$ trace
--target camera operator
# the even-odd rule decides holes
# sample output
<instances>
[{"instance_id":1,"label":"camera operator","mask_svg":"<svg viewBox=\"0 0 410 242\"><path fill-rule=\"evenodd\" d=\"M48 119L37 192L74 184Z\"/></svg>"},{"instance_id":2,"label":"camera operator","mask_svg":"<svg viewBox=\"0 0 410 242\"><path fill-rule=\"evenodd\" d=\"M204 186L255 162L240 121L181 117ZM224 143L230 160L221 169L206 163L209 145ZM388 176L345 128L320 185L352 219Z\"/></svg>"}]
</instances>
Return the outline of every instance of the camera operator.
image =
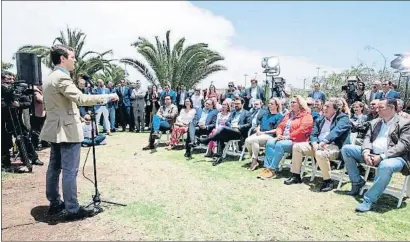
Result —
<instances>
[{"instance_id":1,"label":"camera operator","mask_svg":"<svg viewBox=\"0 0 410 242\"><path fill-rule=\"evenodd\" d=\"M345 91L345 99L347 102L350 107L354 102L363 102L365 98L364 89L365 91L365 86L364 82L361 81L360 77L356 76L349 76L347 80L347 85L343 86L342 87L342 91Z\"/></svg>"},{"instance_id":2,"label":"camera operator","mask_svg":"<svg viewBox=\"0 0 410 242\"><path fill-rule=\"evenodd\" d=\"M2 97L2 129L4 130L2 138L2 145L5 143L2 149L2 163L4 167L10 167L10 156L9 149L13 146L12 137L14 135L16 139L16 143L23 161L26 165L30 163L29 171L31 171L31 165L43 165L43 162L40 161L33 145L30 139L30 134L28 128L23 123L23 119L22 115L24 110L30 108L32 95L33 95L27 84L20 82L15 84L12 79L8 79L2 75L2 87L1 91Z\"/></svg>"},{"instance_id":3,"label":"camera operator","mask_svg":"<svg viewBox=\"0 0 410 242\"><path fill-rule=\"evenodd\" d=\"M276 97L281 99L285 99L290 96L290 92L286 87L286 80L282 78L274 78L272 85L271 92L271 98L272 98Z\"/></svg>"}]
</instances>

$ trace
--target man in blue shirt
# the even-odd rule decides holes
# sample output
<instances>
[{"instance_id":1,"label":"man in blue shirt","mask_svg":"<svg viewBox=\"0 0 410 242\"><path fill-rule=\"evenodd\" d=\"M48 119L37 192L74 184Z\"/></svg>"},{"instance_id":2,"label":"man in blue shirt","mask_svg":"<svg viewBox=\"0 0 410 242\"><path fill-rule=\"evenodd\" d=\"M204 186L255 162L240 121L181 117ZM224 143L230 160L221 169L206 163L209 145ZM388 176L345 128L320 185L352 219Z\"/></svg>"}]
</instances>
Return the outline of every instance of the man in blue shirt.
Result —
<instances>
[{"instance_id":1,"label":"man in blue shirt","mask_svg":"<svg viewBox=\"0 0 410 242\"><path fill-rule=\"evenodd\" d=\"M104 121L103 124L103 132L106 133L108 134L106 135L111 135L110 128L109 114L108 111L106 104L104 105L98 105L94 106L96 117L97 124L100 120L102 114L103 116ZM98 87L94 89L92 93L93 95L110 94L110 90L104 86L104 83L102 79L98 79ZM108 127L108 131L107 129Z\"/></svg>"},{"instance_id":2,"label":"man in blue shirt","mask_svg":"<svg viewBox=\"0 0 410 242\"><path fill-rule=\"evenodd\" d=\"M325 94L321 91L320 90L320 84L315 82L314 87L315 90L311 92L308 96L314 99L315 100L319 99L322 100L322 103L325 103L326 99L326 98Z\"/></svg>"}]
</instances>

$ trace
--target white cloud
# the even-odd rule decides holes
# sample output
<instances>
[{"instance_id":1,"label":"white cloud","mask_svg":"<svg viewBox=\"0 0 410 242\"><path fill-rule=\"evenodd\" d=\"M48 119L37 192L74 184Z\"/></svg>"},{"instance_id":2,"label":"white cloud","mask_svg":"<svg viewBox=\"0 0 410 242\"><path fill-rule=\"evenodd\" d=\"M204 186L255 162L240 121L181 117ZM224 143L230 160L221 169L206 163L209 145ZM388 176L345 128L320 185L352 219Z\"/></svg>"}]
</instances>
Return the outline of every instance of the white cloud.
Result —
<instances>
[{"instance_id":1,"label":"white cloud","mask_svg":"<svg viewBox=\"0 0 410 242\"><path fill-rule=\"evenodd\" d=\"M202 85L206 88L213 80L217 87L226 87L229 80L243 85L245 72L252 77L257 73L263 72L260 66L262 57L276 54L268 50L251 49L235 45L231 40L235 33L234 26L230 21L207 10L199 8L188 2L99 2L84 2L80 1L56 2L49 1L41 2L22 2L8 1L3 3L3 15L2 32L3 50L2 57L3 61L11 61L12 54L20 47L27 44L51 45L54 38L58 35L60 30L65 31L67 25L71 28L78 28L87 34L85 50L103 51L113 49L115 58L136 57L136 50L129 45L140 36L152 39L157 35L164 39L166 30L171 30L171 40L176 40L184 36L187 44L198 42L210 43L210 47L220 52L227 59L223 63L229 70L212 75L203 81ZM304 57L294 56L281 56L281 63L282 75L292 85L302 87L303 77L311 77L316 76L316 68L320 63L313 63ZM143 80L142 76L129 66L130 78L135 79L139 78ZM329 72L340 70L336 68L320 65L323 69ZM261 74L256 74L258 79L262 80L265 77ZM47 75L48 71L43 67L43 76Z\"/></svg>"}]
</instances>

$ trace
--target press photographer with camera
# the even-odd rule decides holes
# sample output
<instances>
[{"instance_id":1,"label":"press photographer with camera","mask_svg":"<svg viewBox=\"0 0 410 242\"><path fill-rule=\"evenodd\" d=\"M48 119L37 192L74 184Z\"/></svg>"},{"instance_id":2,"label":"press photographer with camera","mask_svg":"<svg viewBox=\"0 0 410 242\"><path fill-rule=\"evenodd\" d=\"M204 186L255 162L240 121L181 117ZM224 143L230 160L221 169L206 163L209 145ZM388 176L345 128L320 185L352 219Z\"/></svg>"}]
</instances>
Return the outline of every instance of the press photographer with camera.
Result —
<instances>
[{"instance_id":1,"label":"press photographer with camera","mask_svg":"<svg viewBox=\"0 0 410 242\"><path fill-rule=\"evenodd\" d=\"M55 67L43 83L43 95L47 113L46 120L40 135L40 138L51 143L50 160L46 176L46 195L50 203L49 215L59 214L65 208L67 212L67 220L78 219L93 216L97 212L92 208L80 207L77 198L77 173L79 168L81 143L84 139L83 132L78 106L82 106L103 105L110 101L116 101L119 99L117 94L111 94L89 95L83 94L76 86L70 76L70 71L73 71L76 60L73 48L62 45L56 45L51 48L50 55L52 63ZM59 191L59 180L61 169L63 173L62 186L64 201L61 201Z\"/></svg>"},{"instance_id":2,"label":"press photographer with camera","mask_svg":"<svg viewBox=\"0 0 410 242\"><path fill-rule=\"evenodd\" d=\"M13 142L12 137L14 136L20 157L27 169L31 172L31 165L44 165L39 159L31 140L29 129L24 125L22 115L24 110L29 109L31 105L33 92L24 81L20 81L14 82L14 79L9 77L5 74L2 73L1 93L2 97L2 106L1 110L2 116L2 166L5 168L10 168L11 163L10 158L10 150L13 146ZM20 171L24 171L23 167Z\"/></svg>"},{"instance_id":3,"label":"press photographer with camera","mask_svg":"<svg viewBox=\"0 0 410 242\"><path fill-rule=\"evenodd\" d=\"M365 83L361 81L361 80L359 76L351 76L347 78L347 85L342 86L342 91L346 92L345 93L345 98L349 106L356 102L364 102L365 98L365 91L364 93L365 87Z\"/></svg>"}]
</instances>

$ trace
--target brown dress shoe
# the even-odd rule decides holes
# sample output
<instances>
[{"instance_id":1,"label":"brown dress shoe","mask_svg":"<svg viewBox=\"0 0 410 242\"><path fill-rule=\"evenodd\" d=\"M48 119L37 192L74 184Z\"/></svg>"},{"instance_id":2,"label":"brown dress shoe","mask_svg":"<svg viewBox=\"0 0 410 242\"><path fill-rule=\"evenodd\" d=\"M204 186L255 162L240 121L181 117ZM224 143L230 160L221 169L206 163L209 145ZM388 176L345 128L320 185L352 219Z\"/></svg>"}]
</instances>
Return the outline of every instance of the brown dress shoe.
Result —
<instances>
[{"instance_id":1,"label":"brown dress shoe","mask_svg":"<svg viewBox=\"0 0 410 242\"><path fill-rule=\"evenodd\" d=\"M274 169L268 168L266 173L265 173L263 177L260 178L266 179L270 179L277 176L277 173Z\"/></svg>"},{"instance_id":2,"label":"brown dress shoe","mask_svg":"<svg viewBox=\"0 0 410 242\"><path fill-rule=\"evenodd\" d=\"M258 174L257 178L263 178L268 171L268 168L264 168L260 174L259 172L259 176Z\"/></svg>"}]
</instances>

